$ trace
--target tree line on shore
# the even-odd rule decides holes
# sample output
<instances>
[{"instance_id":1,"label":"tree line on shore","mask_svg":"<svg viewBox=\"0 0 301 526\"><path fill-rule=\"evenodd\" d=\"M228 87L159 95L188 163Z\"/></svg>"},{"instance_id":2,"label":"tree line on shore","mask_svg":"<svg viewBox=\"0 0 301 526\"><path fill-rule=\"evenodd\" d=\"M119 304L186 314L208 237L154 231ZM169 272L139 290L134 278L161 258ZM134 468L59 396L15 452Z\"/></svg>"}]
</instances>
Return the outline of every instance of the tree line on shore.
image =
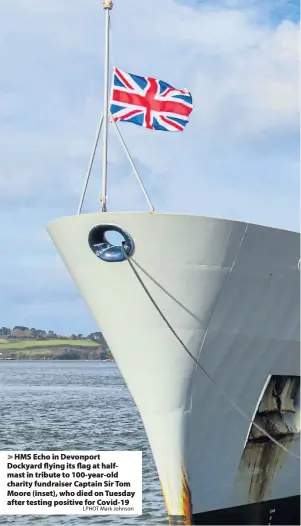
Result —
<instances>
[{"instance_id":1,"label":"tree line on shore","mask_svg":"<svg viewBox=\"0 0 301 526\"><path fill-rule=\"evenodd\" d=\"M2 338L0 349L0 359L44 359L67 360L112 360L113 358L105 340L101 332L95 332L85 336L82 334L72 334L68 336L58 334L51 330L43 330L21 326L16 326L11 329L6 327L0 327L0 339ZM94 345L90 345L92 341ZM18 346L22 343L22 347ZM38 342L41 342L40 346Z\"/></svg>"},{"instance_id":2,"label":"tree line on shore","mask_svg":"<svg viewBox=\"0 0 301 526\"><path fill-rule=\"evenodd\" d=\"M36 340L34 341L51 339L52 340L59 339L82 340L87 340L94 341L101 344L103 343L106 344L103 336L101 332L93 332L88 335L78 334L72 334L68 336L58 334L51 330L44 330L33 328L29 328L25 326L16 326L11 329L4 326L0 328L0 337L3 337L9 340Z\"/></svg>"}]
</instances>

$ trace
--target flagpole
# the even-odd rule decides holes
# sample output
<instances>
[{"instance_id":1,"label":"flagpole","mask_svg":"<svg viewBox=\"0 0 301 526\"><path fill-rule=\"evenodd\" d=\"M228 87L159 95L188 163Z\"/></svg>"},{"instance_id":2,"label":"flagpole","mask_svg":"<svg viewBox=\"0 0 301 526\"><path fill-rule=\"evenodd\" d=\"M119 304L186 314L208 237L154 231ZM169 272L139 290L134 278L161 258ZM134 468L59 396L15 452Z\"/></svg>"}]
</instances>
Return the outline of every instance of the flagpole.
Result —
<instances>
[{"instance_id":1,"label":"flagpole","mask_svg":"<svg viewBox=\"0 0 301 526\"><path fill-rule=\"evenodd\" d=\"M102 193L101 197L102 205L102 212L107 212L107 162L108 140L108 117L109 111L108 102L109 74L109 24L110 22L109 17L109 13L113 6L113 0L103 0L103 8L105 11L105 49L104 72L104 103L103 136L103 145L102 168Z\"/></svg>"}]
</instances>

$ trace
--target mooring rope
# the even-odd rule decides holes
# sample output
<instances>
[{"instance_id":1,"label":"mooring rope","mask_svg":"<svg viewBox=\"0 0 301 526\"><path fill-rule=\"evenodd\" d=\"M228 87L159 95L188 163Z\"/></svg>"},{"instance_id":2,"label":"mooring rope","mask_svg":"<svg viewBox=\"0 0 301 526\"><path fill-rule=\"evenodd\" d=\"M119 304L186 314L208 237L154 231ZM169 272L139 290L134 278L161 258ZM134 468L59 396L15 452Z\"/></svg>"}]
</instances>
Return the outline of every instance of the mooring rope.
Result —
<instances>
[{"instance_id":1,"label":"mooring rope","mask_svg":"<svg viewBox=\"0 0 301 526\"><path fill-rule=\"evenodd\" d=\"M185 351L206 376L214 385L218 391L238 413L240 413L242 417L246 419L250 425L254 425L254 427L273 442L277 446L290 455L300 461L300 456L291 451L271 435L246 414L236 403L233 399L230 398L222 388L205 369L193 355L185 344L173 328L156 302L147 288L132 262L130 256L126 252L124 242L122 244L126 258L134 274L151 302L169 329Z\"/></svg>"}]
</instances>

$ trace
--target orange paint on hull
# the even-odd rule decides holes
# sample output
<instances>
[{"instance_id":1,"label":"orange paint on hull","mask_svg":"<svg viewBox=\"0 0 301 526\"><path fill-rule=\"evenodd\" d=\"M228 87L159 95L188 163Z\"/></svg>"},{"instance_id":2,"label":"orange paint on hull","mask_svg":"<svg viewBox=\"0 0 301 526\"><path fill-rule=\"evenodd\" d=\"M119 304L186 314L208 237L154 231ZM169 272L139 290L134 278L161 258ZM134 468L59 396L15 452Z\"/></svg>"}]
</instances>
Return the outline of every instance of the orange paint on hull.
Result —
<instances>
[{"instance_id":1,"label":"orange paint on hull","mask_svg":"<svg viewBox=\"0 0 301 526\"><path fill-rule=\"evenodd\" d=\"M191 493L188 484L187 478L184 472L183 471L182 486L182 507L184 518L184 524L187 525L191 525L192 523L192 514L191 497Z\"/></svg>"},{"instance_id":2,"label":"orange paint on hull","mask_svg":"<svg viewBox=\"0 0 301 526\"><path fill-rule=\"evenodd\" d=\"M183 517L183 525L190 526L192 523L192 512L191 499L191 495L186 476L184 470L182 470L182 482L181 505L181 514ZM173 514L169 508L168 503L163 486L161 483L162 493L166 508L169 518L169 525L173 524L173 517L172 519Z\"/></svg>"}]
</instances>

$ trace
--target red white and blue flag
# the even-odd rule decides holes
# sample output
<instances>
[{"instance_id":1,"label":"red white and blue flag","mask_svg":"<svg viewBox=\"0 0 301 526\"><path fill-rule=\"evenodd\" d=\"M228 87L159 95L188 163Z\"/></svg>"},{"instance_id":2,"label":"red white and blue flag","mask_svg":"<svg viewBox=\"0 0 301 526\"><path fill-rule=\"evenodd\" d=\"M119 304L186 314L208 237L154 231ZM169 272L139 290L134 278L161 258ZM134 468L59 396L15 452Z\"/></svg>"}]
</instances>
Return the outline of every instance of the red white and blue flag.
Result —
<instances>
[{"instance_id":1,"label":"red white and blue flag","mask_svg":"<svg viewBox=\"0 0 301 526\"><path fill-rule=\"evenodd\" d=\"M165 131L183 131L188 121L189 116L193 108L191 95L187 89L177 89L163 81L149 77L143 77L124 72L117 68L114 68L113 75L110 109L112 115L115 121L124 121L133 123L146 128Z\"/></svg>"}]
</instances>

